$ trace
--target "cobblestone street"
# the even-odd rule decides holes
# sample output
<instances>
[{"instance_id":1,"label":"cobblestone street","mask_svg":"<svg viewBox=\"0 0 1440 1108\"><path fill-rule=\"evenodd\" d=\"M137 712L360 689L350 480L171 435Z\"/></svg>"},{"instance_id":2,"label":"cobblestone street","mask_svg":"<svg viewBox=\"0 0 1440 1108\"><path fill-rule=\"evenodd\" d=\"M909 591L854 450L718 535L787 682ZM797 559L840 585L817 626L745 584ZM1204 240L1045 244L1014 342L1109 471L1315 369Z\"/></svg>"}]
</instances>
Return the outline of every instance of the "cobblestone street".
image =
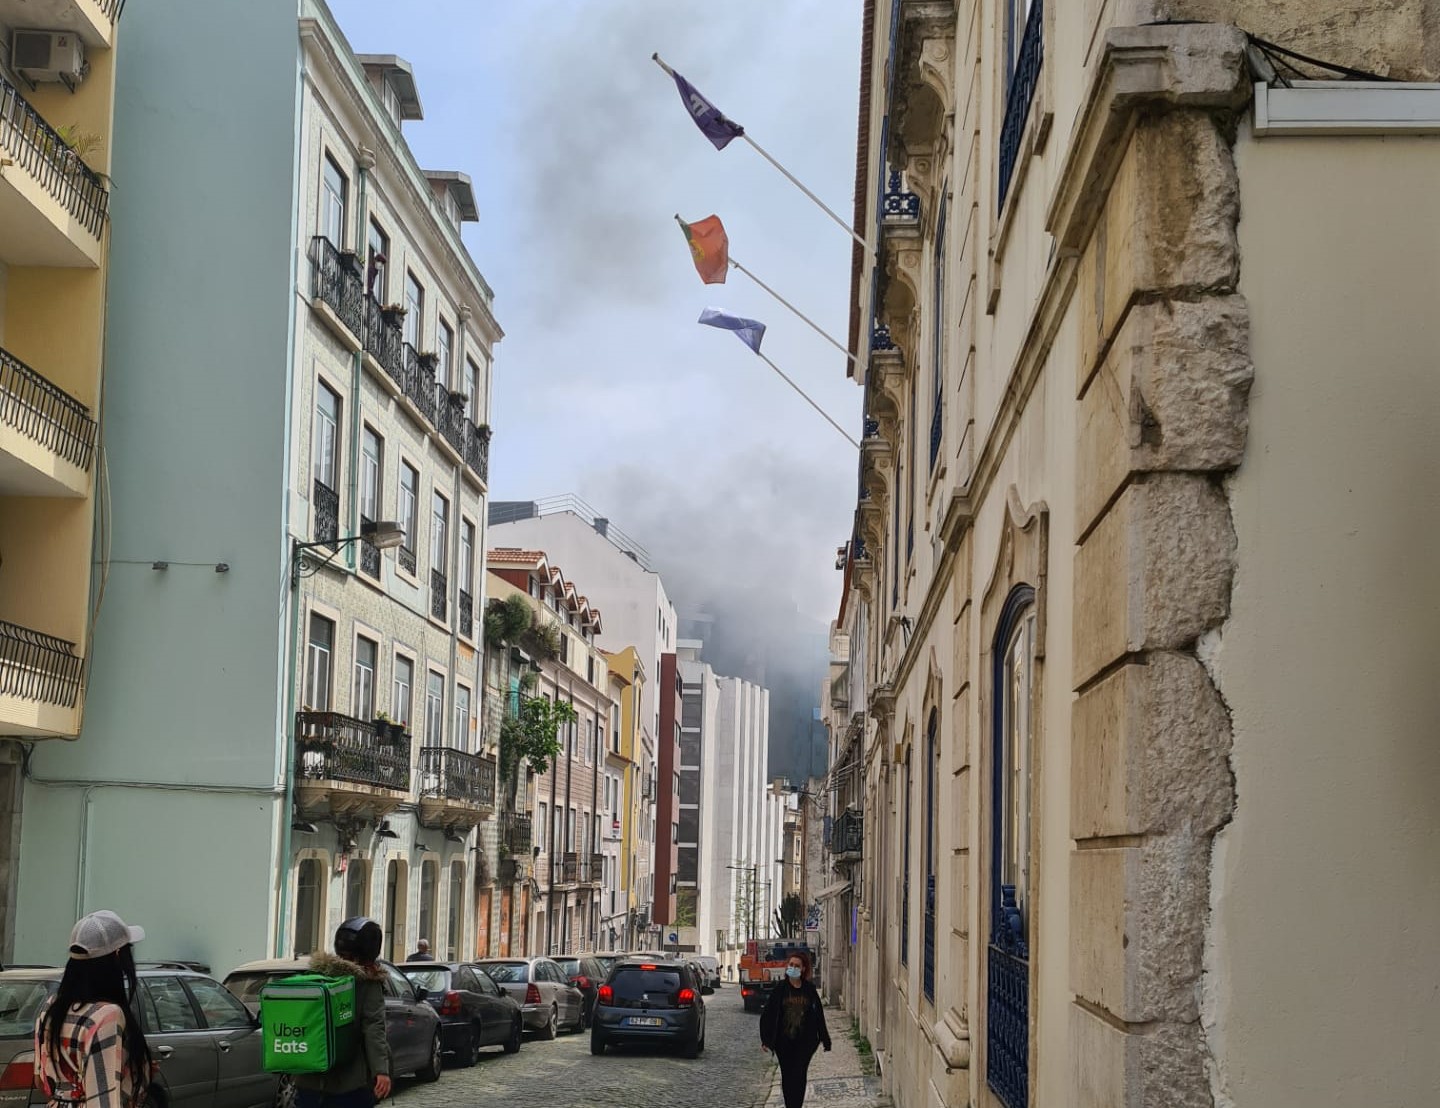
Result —
<instances>
[{"instance_id":1,"label":"cobblestone street","mask_svg":"<svg viewBox=\"0 0 1440 1108\"><path fill-rule=\"evenodd\" d=\"M549 1108L595 1105L635 1108L750 1108L766 1104L775 1073L774 1063L759 1049L758 1016L742 1010L739 989L728 985L707 998L706 1051L696 1060L687 1060L678 1053L662 1049L623 1048L608 1050L604 1056L591 1056L589 1032L564 1034L552 1043L528 1037L518 1055L505 1055L497 1049L486 1049L473 1069L449 1068L434 1085L403 1082L394 1097L397 1108L456 1108L483 1103L537 1104Z\"/></svg>"}]
</instances>

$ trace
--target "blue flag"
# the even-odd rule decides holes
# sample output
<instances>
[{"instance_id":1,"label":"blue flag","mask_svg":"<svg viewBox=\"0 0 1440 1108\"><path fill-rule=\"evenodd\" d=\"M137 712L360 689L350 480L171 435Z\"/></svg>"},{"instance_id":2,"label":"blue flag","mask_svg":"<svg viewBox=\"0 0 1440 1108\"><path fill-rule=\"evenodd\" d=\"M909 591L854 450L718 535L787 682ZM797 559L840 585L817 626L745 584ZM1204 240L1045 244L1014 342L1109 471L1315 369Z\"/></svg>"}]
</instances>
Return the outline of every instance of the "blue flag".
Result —
<instances>
[{"instance_id":1,"label":"blue flag","mask_svg":"<svg viewBox=\"0 0 1440 1108\"><path fill-rule=\"evenodd\" d=\"M702 324L731 331L756 354L760 354L760 347L766 328L764 324L754 320L731 315L714 308L708 308L703 310L698 322Z\"/></svg>"},{"instance_id":2,"label":"blue flag","mask_svg":"<svg viewBox=\"0 0 1440 1108\"><path fill-rule=\"evenodd\" d=\"M744 127L730 120L717 109L682 76L677 72L670 70L684 104L697 126L718 150L723 150L733 139L744 135Z\"/></svg>"}]
</instances>

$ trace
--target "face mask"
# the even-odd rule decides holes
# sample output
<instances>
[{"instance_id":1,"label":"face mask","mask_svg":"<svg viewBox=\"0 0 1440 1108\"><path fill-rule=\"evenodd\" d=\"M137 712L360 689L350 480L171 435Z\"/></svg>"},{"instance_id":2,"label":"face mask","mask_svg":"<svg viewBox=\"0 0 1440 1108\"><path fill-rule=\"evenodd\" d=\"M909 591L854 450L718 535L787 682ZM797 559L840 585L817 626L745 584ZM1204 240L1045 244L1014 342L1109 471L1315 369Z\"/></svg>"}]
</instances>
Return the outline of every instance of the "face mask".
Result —
<instances>
[{"instance_id":1,"label":"face mask","mask_svg":"<svg viewBox=\"0 0 1440 1108\"><path fill-rule=\"evenodd\" d=\"M802 970L800 967L790 966L786 968L786 974L789 979L794 980L799 979L802 975Z\"/></svg>"}]
</instances>

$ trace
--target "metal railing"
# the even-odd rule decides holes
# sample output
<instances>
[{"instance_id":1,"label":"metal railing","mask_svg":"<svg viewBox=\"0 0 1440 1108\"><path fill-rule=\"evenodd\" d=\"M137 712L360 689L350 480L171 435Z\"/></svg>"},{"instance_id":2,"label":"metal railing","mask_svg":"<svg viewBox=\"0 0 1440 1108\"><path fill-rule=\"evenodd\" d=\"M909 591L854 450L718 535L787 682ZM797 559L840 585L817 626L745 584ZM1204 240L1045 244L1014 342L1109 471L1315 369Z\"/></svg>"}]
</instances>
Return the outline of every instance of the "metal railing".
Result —
<instances>
[{"instance_id":1,"label":"metal railing","mask_svg":"<svg viewBox=\"0 0 1440 1108\"><path fill-rule=\"evenodd\" d=\"M118 19L123 10L126 0L99 0L100 6L102 11L113 25Z\"/></svg>"},{"instance_id":2,"label":"metal railing","mask_svg":"<svg viewBox=\"0 0 1440 1108\"><path fill-rule=\"evenodd\" d=\"M935 396L930 433L930 446L929 463L932 470L938 460L943 434L943 394L937 391Z\"/></svg>"},{"instance_id":3,"label":"metal railing","mask_svg":"<svg viewBox=\"0 0 1440 1108\"><path fill-rule=\"evenodd\" d=\"M472 754L450 747L426 747L420 748L420 797L451 800L479 807L492 807L495 801L496 765L494 757Z\"/></svg>"},{"instance_id":4,"label":"metal railing","mask_svg":"<svg viewBox=\"0 0 1440 1108\"><path fill-rule=\"evenodd\" d=\"M1016 903L1015 886L1002 884L992 914L991 935L987 950L987 1052L986 1081L1006 1108L1026 1108L1030 1102L1028 1094L1029 1016L1029 969L1028 944L1022 917Z\"/></svg>"},{"instance_id":5,"label":"metal railing","mask_svg":"<svg viewBox=\"0 0 1440 1108\"><path fill-rule=\"evenodd\" d=\"M1020 147L1043 60L1044 0L1033 0L1010 78L999 144L998 189L997 211L1003 209L1020 152Z\"/></svg>"},{"instance_id":6,"label":"metal railing","mask_svg":"<svg viewBox=\"0 0 1440 1108\"><path fill-rule=\"evenodd\" d=\"M562 855L558 871L558 882L565 884L579 883L580 855L574 852L567 852Z\"/></svg>"},{"instance_id":7,"label":"metal railing","mask_svg":"<svg viewBox=\"0 0 1440 1108\"><path fill-rule=\"evenodd\" d=\"M473 607L473 599L470 593L464 590L459 590L457 597L457 632L462 635L473 638L474 632Z\"/></svg>"},{"instance_id":8,"label":"metal railing","mask_svg":"<svg viewBox=\"0 0 1440 1108\"><path fill-rule=\"evenodd\" d=\"M313 481L314 506L313 511L313 541L326 543L333 550L338 550L339 494L318 478Z\"/></svg>"},{"instance_id":9,"label":"metal railing","mask_svg":"<svg viewBox=\"0 0 1440 1108\"><path fill-rule=\"evenodd\" d=\"M434 387L435 395L435 417L436 428L457 453L463 457L465 453L465 429L468 422L465 413L466 399L462 393L450 391L445 385L436 382Z\"/></svg>"},{"instance_id":10,"label":"metal railing","mask_svg":"<svg viewBox=\"0 0 1440 1108\"><path fill-rule=\"evenodd\" d=\"M602 853L593 853L588 856L588 864L585 875L582 879L591 883L598 884L604 881L605 855Z\"/></svg>"},{"instance_id":11,"label":"metal railing","mask_svg":"<svg viewBox=\"0 0 1440 1108\"><path fill-rule=\"evenodd\" d=\"M365 348L376 360L399 389L404 390L406 381L403 334L400 324L387 318L381 304L371 295L366 296Z\"/></svg>"},{"instance_id":12,"label":"metal railing","mask_svg":"<svg viewBox=\"0 0 1440 1108\"><path fill-rule=\"evenodd\" d=\"M6 621L0 621L0 694L31 701L72 708L77 704L82 660L75 654L74 644Z\"/></svg>"},{"instance_id":13,"label":"metal railing","mask_svg":"<svg viewBox=\"0 0 1440 1108\"><path fill-rule=\"evenodd\" d=\"M532 822L530 817L515 815L502 820L500 828L500 842L514 855L529 855L532 849Z\"/></svg>"},{"instance_id":14,"label":"metal railing","mask_svg":"<svg viewBox=\"0 0 1440 1108\"><path fill-rule=\"evenodd\" d=\"M891 170L887 189L882 198L882 213L885 218L902 222L918 222L920 215L920 199L916 193L904 189L901 174L898 170Z\"/></svg>"},{"instance_id":15,"label":"metal railing","mask_svg":"<svg viewBox=\"0 0 1440 1108\"><path fill-rule=\"evenodd\" d=\"M0 420L63 458L88 471L92 462L97 425L87 407L0 347Z\"/></svg>"},{"instance_id":16,"label":"metal railing","mask_svg":"<svg viewBox=\"0 0 1440 1108\"><path fill-rule=\"evenodd\" d=\"M311 245L311 256L313 280L312 296L330 307L341 321L358 340L366 336L367 308L363 276L354 253L343 252L325 236L314 236Z\"/></svg>"},{"instance_id":17,"label":"metal railing","mask_svg":"<svg viewBox=\"0 0 1440 1108\"><path fill-rule=\"evenodd\" d=\"M9 81L0 75L0 145L85 227L92 236L98 238L107 217L109 196L106 184L71 148L64 136L44 120Z\"/></svg>"},{"instance_id":18,"label":"metal railing","mask_svg":"<svg viewBox=\"0 0 1440 1108\"><path fill-rule=\"evenodd\" d=\"M832 824L829 844L831 853L838 855L861 855L863 840L863 815L847 809Z\"/></svg>"},{"instance_id":19,"label":"metal railing","mask_svg":"<svg viewBox=\"0 0 1440 1108\"><path fill-rule=\"evenodd\" d=\"M435 387L433 369L427 362L431 356L422 354L406 342L403 346L405 371L405 395L415 406L428 422L435 423Z\"/></svg>"},{"instance_id":20,"label":"metal railing","mask_svg":"<svg viewBox=\"0 0 1440 1108\"><path fill-rule=\"evenodd\" d=\"M933 1002L935 994L935 951L936 929L935 878L933 874L927 877L923 924L922 977L922 986L925 997Z\"/></svg>"},{"instance_id":21,"label":"metal railing","mask_svg":"<svg viewBox=\"0 0 1440 1108\"><path fill-rule=\"evenodd\" d=\"M430 613L435 619L445 622L447 615L447 580L445 575L441 570L432 568L430 575Z\"/></svg>"},{"instance_id":22,"label":"metal railing","mask_svg":"<svg viewBox=\"0 0 1440 1108\"><path fill-rule=\"evenodd\" d=\"M417 568L417 559L414 549L405 545L396 548L398 564L409 573L415 575Z\"/></svg>"},{"instance_id":23,"label":"metal railing","mask_svg":"<svg viewBox=\"0 0 1440 1108\"><path fill-rule=\"evenodd\" d=\"M483 481L488 482L488 459L491 434L489 427L485 425L476 425L467 421L467 427L463 452L467 466Z\"/></svg>"},{"instance_id":24,"label":"metal railing","mask_svg":"<svg viewBox=\"0 0 1440 1108\"><path fill-rule=\"evenodd\" d=\"M373 723L330 711L300 711L296 717L296 777L305 781L328 780L348 782L403 792L410 790L410 761L408 749L388 736L379 737Z\"/></svg>"},{"instance_id":25,"label":"metal railing","mask_svg":"<svg viewBox=\"0 0 1440 1108\"><path fill-rule=\"evenodd\" d=\"M360 553L359 562L361 572L373 578L379 578L381 574L381 550L368 540L362 538L359 543ZM362 533L374 522L362 514L360 518Z\"/></svg>"}]
</instances>

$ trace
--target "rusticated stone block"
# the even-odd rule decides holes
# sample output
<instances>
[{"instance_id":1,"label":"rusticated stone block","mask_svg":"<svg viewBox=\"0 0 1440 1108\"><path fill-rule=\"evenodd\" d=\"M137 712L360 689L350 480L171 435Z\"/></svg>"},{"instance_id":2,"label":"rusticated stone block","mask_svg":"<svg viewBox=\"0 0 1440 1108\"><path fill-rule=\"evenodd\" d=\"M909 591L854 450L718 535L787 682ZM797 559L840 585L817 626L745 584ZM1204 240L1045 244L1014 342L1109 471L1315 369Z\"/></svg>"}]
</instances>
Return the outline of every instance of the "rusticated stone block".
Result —
<instances>
[{"instance_id":1,"label":"rusticated stone block","mask_svg":"<svg viewBox=\"0 0 1440 1108\"><path fill-rule=\"evenodd\" d=\"M1228 615L1236 540L1225 495L1205 477L1183 474L1161 474L1126 488L1078 550L1075 566L1074 683L1077 690L1108 665L1135 651L1183 649Z\"/></svg>"},{"instance_id":2,"label":"rusticated stone block","mask_svg":"<svg viewBox=\"0 0 1440 1108\"><path fill-rule=\"evenodd\" d=\"M1133 306L1081 403L1077 466L1077 534L1083 534L1133 471L1180 470L1194 472L1235 468L1242 459L1248 427L1247 398L1254 371L1248 354L1248 311L1242 296L1216 296L1194 301L1163 301Z\"/></svg>"},{"instance_id":3,"label":"rusticated stone block","mask_svg":"<svg viewBox=\"0 0 1440 1108\"><path fill-rule=\"evenodd\" d=\"M1208 914L1209 837L1186 826L1173 833L1150 837L1140 846L1076 850L1071 855L1070 979L1073 993L1131 1023L1167 1019L1198 1019L1197 983L1202 971L1203 930Z\"/></svg>"},{"instance_id":4,"label":"rusticated stone block","mask_svg":"<svg viewBox=\"0 0 1440 1108\"><path fill-rule=\"evenodd\" d=\"M1185 1024L1167 1023L1135 1032L1119 1029L1076 1004L1070 1008L1070 1037L1072 1089L1067 1108L1215 1108L1204 1063L1205 1051L1198 1022Z\"/></svg>"},{"instance_id":5,"label":"rusticated stone block","mask_svg":"<svg viewBox=\"0 0 1440 1108\"><path fill-rule=\"evenodd\" d=\"M1203 834L1219 829L1233 810L1233 780L1228 763L1231 741L1230 718L1206 671L1191 655L1159 651L1147 655L1147 663L1124 665L1079 695L1072 710L1071 835L1079 839L1161 832L1187 826Z\"/></svg>"}]
</instances>

